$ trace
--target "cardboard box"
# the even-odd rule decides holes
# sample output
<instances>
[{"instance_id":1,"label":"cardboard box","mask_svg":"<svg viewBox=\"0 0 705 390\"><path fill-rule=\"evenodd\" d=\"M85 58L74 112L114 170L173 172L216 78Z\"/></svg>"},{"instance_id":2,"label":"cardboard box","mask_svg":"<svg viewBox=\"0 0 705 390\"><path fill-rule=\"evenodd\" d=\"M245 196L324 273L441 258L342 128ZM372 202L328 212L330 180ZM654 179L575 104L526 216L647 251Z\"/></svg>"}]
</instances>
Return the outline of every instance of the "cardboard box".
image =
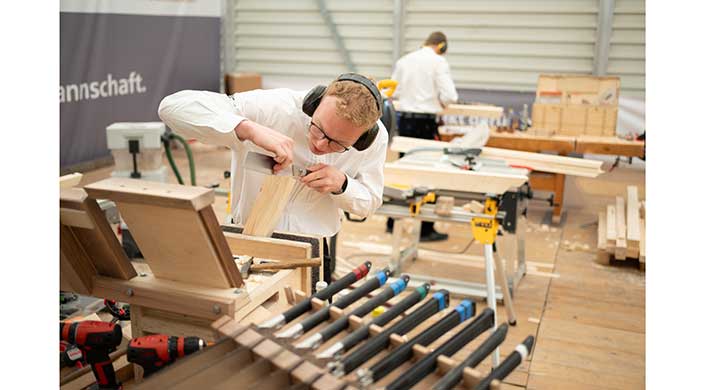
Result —
<instances>
[{"instance_id":1,"label":"cardboard box","mask_svg":"<svg viewBox=\"0 0 705 390\"><path fill-rule=\"evenodd\" d=\"M262 84L261 75L257 73L229 73L225 75L225 88L226 94L230 95L237 92L243 92L262 88Z\"/></svg>"}]
</instances>

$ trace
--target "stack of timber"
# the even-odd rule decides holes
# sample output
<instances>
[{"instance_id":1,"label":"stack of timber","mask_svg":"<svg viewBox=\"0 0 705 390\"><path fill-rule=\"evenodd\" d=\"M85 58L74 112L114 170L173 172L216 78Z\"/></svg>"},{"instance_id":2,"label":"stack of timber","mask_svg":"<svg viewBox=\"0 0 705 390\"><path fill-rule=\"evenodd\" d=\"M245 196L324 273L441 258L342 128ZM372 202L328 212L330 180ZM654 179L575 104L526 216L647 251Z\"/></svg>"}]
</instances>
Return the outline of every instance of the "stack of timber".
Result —
<instances>
[{"instance_id":1,"label":"stack of timber","mask_svg":"<svg viewBox=\"0 0 705 390\"><path fill-rule=\"evenodd\" d=\"M226 315L213 322L211 326L223 336L214 345L178 361L150 377L134 388L139 390L158 389L191 389L196 388L221 389L232 388L266 390L273 389L301 389L350 390L368 388L408 388L409 383L395 387L401 377L426 375L417 383L410 385L414 388L430 388L446 377L446 385L438 388L474 389L482 382L481 388L496 390L510 388L488 373L465 366L455 377L458 382L448 382L449 374L469 356L466 352L445 354L435 353L450 342L446 341L433 349L427 347L434 343L414 344L407 343L458 312L458 308L448 307L415 324L415 328L405 334L387 333L389 339L372 358L361 362L360 368L343 374L334 370L336 364L372 343L373 339L418 312L422 308L434 308L438 294L430 294L384 326L370 325L370 320L349 314L366 303L352 305L349 309L340 309L316 298L312 298L310 310L284 326L284 330L264 329L254 325L243 325ZM408 347L408 353L400 364L401 370L391 371L384 377L371 383L362 382L360 375L388 356L398 351L399 347ZM331 358L319 358L321 352L337 344L363 328L369 329L367 339L358 343L356 348L344 355ZM347 320L344 330L316 347L304 349L297 348L295 344L336 323L341 319ZM311 319L324 308L328 308L330 316L317 326L303 333L295 340L281 338L276 335ZM488 318L487 313L477 314L443 333L443 340L453 340L459 333L466 333L474 319ZM526 356L518 360L515 352L504 360L504 377L515 368ZM292 305L297 305L308 299L302 291L292 291L286 295ZM411 294L403 292L385 304L387 310L409 298ZM433 364L433 369L426 368L423 372L415 367L424 360ZM493 334L494 342L502 342L497 337ZM506 333L506 325L502 325L502 331Z\"/></svg>"},{"instance_id":2,"label":"stack of timber","mask_svg":"<svg viewBox=\"0 0 705 390\"><path fill-rule=\"evenodd\" d=\"M614 204L608 205L606 210L598 214L598 263L608 264L611 258L622 261L629 259L638 259L641 269L645 269L645 202L638 199L638 190L636 186L627 186L626 198L618 195Z\"/></svg>"}]
</instances>

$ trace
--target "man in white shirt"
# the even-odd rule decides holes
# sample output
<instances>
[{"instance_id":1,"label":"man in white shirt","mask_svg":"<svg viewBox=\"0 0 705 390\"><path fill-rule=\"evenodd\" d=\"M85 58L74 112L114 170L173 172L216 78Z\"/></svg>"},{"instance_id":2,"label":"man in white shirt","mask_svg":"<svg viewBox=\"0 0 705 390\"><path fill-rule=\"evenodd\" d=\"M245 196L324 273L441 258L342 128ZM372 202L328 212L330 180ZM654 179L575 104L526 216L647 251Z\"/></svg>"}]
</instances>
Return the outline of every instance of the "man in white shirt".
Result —
<instances>
[{"instance_id":1,"label":"man in white shirt","mask_svg":"<svg viewBox=\"0 0 705 390\"><path fill-rule=\"evenodd\" d=\"M159 116L175 133L207 143L228 146L232 151L231 171L232 223L242 224L249 216L265 175L261 173L245 169L243 165L249 151L268 152L276 157L275 174L293 164L312 171L296 184L282 217L276 226L277 230L321 235L329 238L340 230L342 210L361 216L369 216L381 205L383 189L383 168L388 140L387 131L379 120L381 113L381 97L374 83L363 76L355 74L343 74L326 87L318 86L308 92L285 89L257 90L227 95L213 92L187 90L178 92L164 98L159 107ZM330 283L329 264L324 263L324 279Z\"/></svg>"},{"instance_id":2,"label":"man in white shirt","mask_svg":"<svg viewBox=\"0 0 705 390\"><path fill-rule=\"evenodd\" d=\"M397 100L395 107L399 115L398 131L401 136L429 139L438 139L438 125L436 116L445 106L458 100L458 95L451 77L448 63L443 56L447 52L448 45L446 36L441 32L433 32L428 37L421 48L404 56L397 61L391 78L399 83L392 97ZM420 241L435 241L448 239L448 235L434 231L433 222L422 222ZM387 231L391 231L393 226L393 220L387 219Z\"/></svg>"}]
</instances>

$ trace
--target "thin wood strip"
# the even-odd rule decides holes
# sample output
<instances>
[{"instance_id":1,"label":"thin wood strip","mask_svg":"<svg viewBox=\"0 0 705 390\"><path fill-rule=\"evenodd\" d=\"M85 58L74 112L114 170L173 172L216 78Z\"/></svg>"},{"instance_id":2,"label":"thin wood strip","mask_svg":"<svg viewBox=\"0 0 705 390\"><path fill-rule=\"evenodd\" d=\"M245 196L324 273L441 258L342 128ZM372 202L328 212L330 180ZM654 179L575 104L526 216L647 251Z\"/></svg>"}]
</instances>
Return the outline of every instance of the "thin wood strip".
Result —
<instances>
[{"instance_id":1,"label":"thin wood strip","mask_svg":"<svg viewBox=\"0 0 705 390\"><path fill-rule=\"evenodd\" d=\"M638 249L640 237L639 210L638 190L636 186L627 186L627 201L626 208L627 206L626 217L626 235L627 243L630 248Z\"/></svg>"},{"instance_id":2,"label":"thin wood strip","mask_svg":"<svg viewBox=\"0 0 705 390\"><path fill-rule=\"evenodd\" d=\"M250 269L254 271L277 270L291 269L303 267L316 267L321 265L320 260L316 259L312 259L310 260L297 261L275 262L277 263L272 262L253 264Z\"/></svg>"},{"instance_id":3,"label":"thin wood strip","mask_svg":"<svg viewBox=\"0 0 705 390\"><path fill-rule=\"evenodd\" d=\"M606 222L607 224L607 230L606 234L607 242L607 251L613 254L615 249L617 236L616 219L616 206L611 204L607 206Z\"/></svg>"},{"instance_id":4,"label":"thin wood strip","mask_svg":"<svg viewBox=\"0 0 705 390\"><path fill-rule=\"evenodd\" d=\"M598 213L598 241L597 245L598 249L602 250L606 250L607 246L607 238L606 213L603 211Z\"/></svg>"},{"instance_id":5,"label":"thin wood strip","mask_svg":"<svg viewBox=\"0 0 705 390\"><path fill-rule=\"evenodd\" d=\"M240 287L244 285L241 275L234 262L232 253L215 215L212 206L208 206L203 208L198 212L202 222L208 233L211 242L216 251L217 257L223 270L225 276L231 286Z\"/></svg>"},{"instance_id":6,"label":"thin wood strip","mask_svg":"<svg viewBox=\"0 0 705 390\"><path fill-rule=\"evenodd\" d=\"M615 209L616 211L616 228L617 234L615 248L615 259L622 260L626 259L627 250L626 231L625 208L625 202L623 197L617 196L616 199Z\"/></svg>"},{"instance_id":7,"label":"thin wood strip","mask_svg":"<svg viewBox=\"0 0 705 390\"><path fill-rule=\"evenodd\" d=\"M645 263L645 235L646 231L645 226L645 219L640 219L640 234L639 255L639 260L641 263Z\"/></svg>"}]
</instances>

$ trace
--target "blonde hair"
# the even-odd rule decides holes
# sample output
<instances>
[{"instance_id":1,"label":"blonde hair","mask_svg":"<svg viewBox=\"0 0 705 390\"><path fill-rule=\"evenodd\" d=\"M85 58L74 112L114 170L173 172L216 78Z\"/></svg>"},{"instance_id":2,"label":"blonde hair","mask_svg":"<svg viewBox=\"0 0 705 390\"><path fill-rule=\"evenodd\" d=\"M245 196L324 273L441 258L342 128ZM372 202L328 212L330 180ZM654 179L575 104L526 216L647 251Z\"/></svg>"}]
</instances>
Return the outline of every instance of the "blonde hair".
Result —
<instances>
[{"instance_id":1,"label":"blonde hair","mask_svg":"<svg viewBox=\"0 0 705 390\"><path fill-rule=\"evenodd\" d=\"M336 102L336 113L337 115L350 121L356 126L367 128L371 128L380 116L377 102L370 92L365 86L353 81L343 80L345 81L334 81L327 87L324 96L333 96L338 98ZM373 79L371 83L375 84Z\"/></svg>"}]
</instances>

